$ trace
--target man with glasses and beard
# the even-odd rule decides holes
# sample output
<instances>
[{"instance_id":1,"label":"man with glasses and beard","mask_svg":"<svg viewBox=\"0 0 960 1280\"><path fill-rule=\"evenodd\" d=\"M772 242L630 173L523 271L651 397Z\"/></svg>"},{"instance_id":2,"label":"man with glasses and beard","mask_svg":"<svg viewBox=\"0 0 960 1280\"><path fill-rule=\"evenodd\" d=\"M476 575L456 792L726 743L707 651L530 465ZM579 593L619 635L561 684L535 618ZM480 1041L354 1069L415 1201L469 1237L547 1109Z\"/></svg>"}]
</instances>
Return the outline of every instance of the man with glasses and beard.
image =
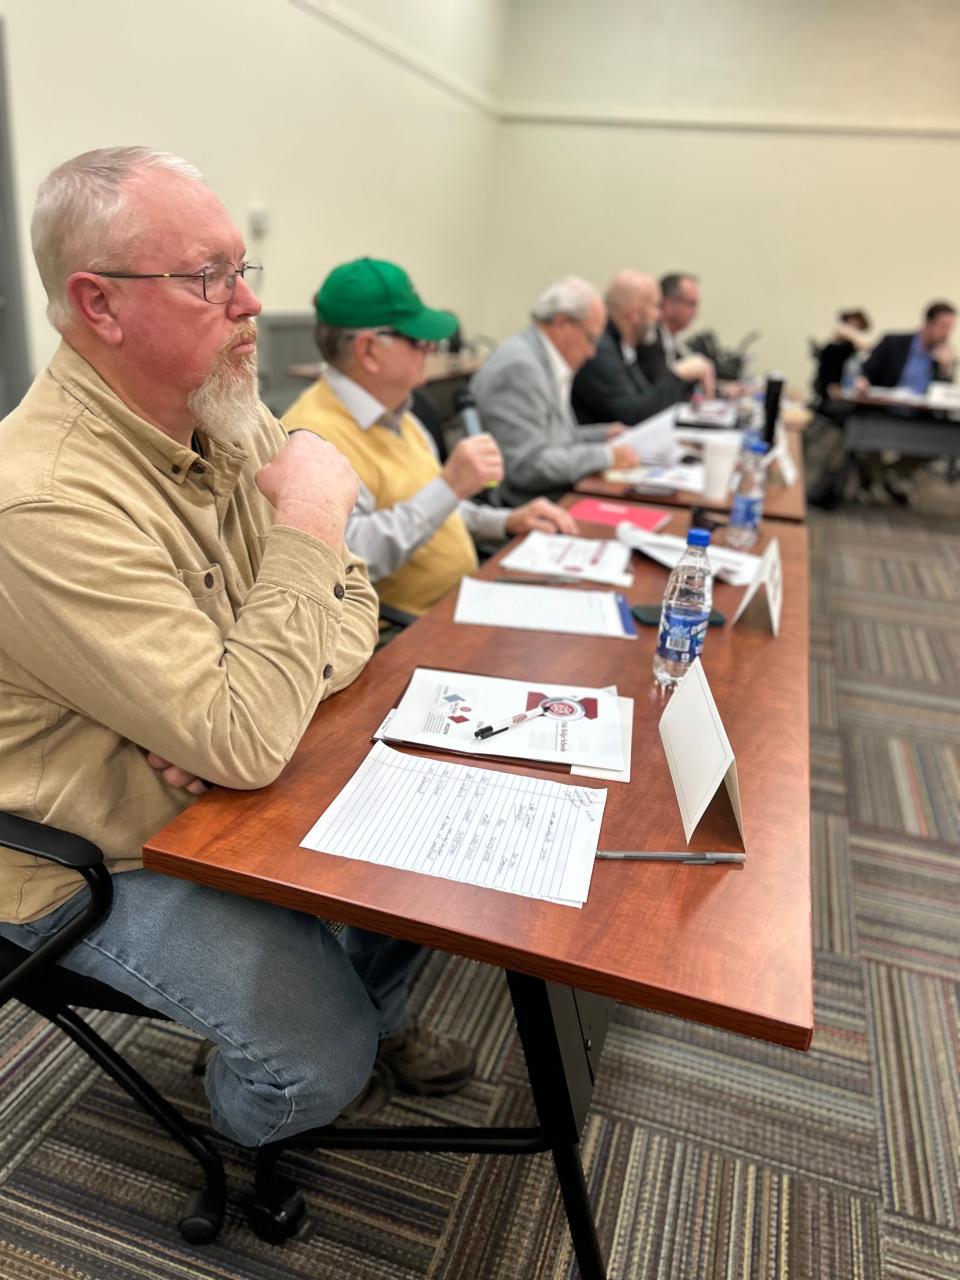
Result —
<instances>
[{"instance_id":1,"label":"man with glasses and beard","mask_svg":"<svg viewBox=\"0 0 960 1280\"><path fill-rule=\"evenodd\" d=\"M34 252L61 345L18 407L0 425L0 684L0 809L79 834L102 848L115 885L112 911L59 963L106 983L215 1042L205 1082L216 1129L250 1147L331 1122L348 1103L367 1113L389 1097L389 1070L371 1071L381 1035L400 1056L417 1050L422 1089L454 1088L471 1074L471 1052L456 1043L431 1076L436 1037L409 1030L404 995L421 949L352 929L340 941L313 917L144 870L141 845L211 784L240 789L265 787L282 771L319 702L355 679L376 643L377 604L362 563L348 551L342 535L357 494L356 473L332 446L305 433L291 440L257 399L255 297L241 236L198 172L179 158L141 148L116 148L83 154L59 166L40 186L32 226ZM32 950L78 910L80 877L54 864L0 849L0 933Z\"/></svg>"},{"instance_id":2,"label":"man with glasses and beard","mask_svg":"<svg viewBox=\"0 0 960 1280\"><path fill-rule=\"evenodd\" d=\"M502 490L507 501L516 505L539 493L557 498L585 475L613 467L631 467L642 461L631 447L616 440L625 430L622 423L606 421L578 427L571 405L571 381L586 361L595 355L606 326L606 307L592 284L573 276L549 286L531 309L531 325L502 344L473 379L472 388L483 425L495 437L503 453L506 479Z\"/></svg>"},{"instance_id":3,"label":"man with glasses and beard","mask_svg":"<svg viewBox=\"0 0 960 1280\"><path fill-rule=\"evenodd\" d=\"M289 432L311 431L331 442L350 461L360 477L358 502L346 525L346 542L365 562L383 604L412 616L424 613L478 565L473 538L486 542L530 531L575 533L578 527L566 511L540 497L511 512L467 500L503 479L501 452L490 435L480 434L460 440L441 468L433 440L410 411L411 392L424 381L425 354L456 330L457 317L423 304L405 271L394 263L365 257L333 268L316 294L317 340L326 364L319 380L299 397L282 419Z\"/></svg>"}]
</instances>

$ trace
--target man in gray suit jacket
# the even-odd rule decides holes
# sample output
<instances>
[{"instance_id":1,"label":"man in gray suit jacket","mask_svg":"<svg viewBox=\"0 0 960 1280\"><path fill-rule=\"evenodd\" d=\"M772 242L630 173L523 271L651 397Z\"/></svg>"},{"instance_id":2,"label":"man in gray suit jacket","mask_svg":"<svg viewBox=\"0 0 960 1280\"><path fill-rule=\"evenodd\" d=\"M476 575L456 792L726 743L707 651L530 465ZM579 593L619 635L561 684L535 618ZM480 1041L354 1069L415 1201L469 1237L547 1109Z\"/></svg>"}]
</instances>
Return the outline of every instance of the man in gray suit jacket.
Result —
<instances>
[{"instance_id":1,"label":"man in gray suit jacket","mask_svg":"<svg viewBox=\"0 0 960 1280\"><path fill-rule=\"evenodd\" d=\"M612 467L630 467L641 461L632 448L615 439L625 431L621 422L578 426L569 401L573 376L594 353L604 331L606 312L602 299L588 282L572 277L548 287L531 311L532 325L504 342L474 377L471 387L484 428L496 439L503 454L505 478L500 491L508 505L518 505L539 494L557 498L583 476Z\"/></svg>"}]
</instances>

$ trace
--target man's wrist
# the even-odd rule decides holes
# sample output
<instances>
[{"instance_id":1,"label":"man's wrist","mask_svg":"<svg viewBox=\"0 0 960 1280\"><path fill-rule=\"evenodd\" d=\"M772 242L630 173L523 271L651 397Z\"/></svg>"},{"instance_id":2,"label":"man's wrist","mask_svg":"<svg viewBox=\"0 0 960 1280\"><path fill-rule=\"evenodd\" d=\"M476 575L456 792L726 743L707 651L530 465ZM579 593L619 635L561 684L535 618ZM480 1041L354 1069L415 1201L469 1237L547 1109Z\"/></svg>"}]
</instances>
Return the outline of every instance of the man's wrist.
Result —
<instances>
[{"instance_id":1,"label":"man's wrist","mask_svg":"<svg viewBox=\"0 0 960 1280\"><path fill-rule=\"evenodd\" d=\"M346 515L328 509L318 504L293 501L280 503L276 509L276 523L301 531L317 538L334 548L339 548L342 542L346 523Z\"/></svg>"}]
</instances>

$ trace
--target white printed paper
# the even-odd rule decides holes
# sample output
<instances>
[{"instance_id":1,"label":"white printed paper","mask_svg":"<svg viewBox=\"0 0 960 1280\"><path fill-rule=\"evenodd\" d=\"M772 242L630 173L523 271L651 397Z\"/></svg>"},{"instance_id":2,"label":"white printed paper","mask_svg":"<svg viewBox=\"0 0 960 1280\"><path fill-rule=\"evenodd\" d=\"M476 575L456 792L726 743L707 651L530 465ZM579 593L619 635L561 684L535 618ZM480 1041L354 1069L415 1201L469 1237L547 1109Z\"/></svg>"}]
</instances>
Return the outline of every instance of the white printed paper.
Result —
<instances>
[{"instance_id":1,"label":"white printed paper","mask_svg":"<svg viewBox=\"0 0 960 1280\"><path fill-rule=\"evenodd\" d=\"M629 611L619 593L545 587L493 583L466 576L461 581L453 620L458 623L511 628L546 632L636 639L636 633Z\"/></svg>"},{"instance_id":2,"label":"white printed paper","mask_svg":"<svg viewBox=\"0 0 960 1280\"><path fill-rule=\"evenodd\" d=\"M378 741L350 780L303 839L303 848L571 906L581 906L587 900L607 793L605 789L594 789L448 762L404 755Z\"/></svg>"},{"instance_id":3,"label":"white printed paper","mask_svg":"<svg viewBox=\"0 0 960 1280\"><path fill-rule=\"evenodd\" d=\"M380 731L386 740L440 750L544 762L581 765L618 771L624 768L620 706L616 690L549 683L534 678L524 681L417 667L395 711ZM485 739L476 739L475 732L482 727L507 722L518 713L539 712L536 716Z\"/></svg>"},{"instance_id":4,"label":"white printed paper","mask_svg":"<svg viewBox=\"0 0 960 1280\"><path fill-rule=\"evenodd\" d=\"M741 838L743 830L736 761L701 663L698 659L692 665L672 694L659 723L659 730L680 810L687 844L721 783L725 783Z\"/></svg>"},{"instance_id":5,"label":"white printed paper","mask_svg":"<svg viewBox=\"0 0 960 1280\"><path fill-rule=\"evenodd\" d=\"M571 774L627 783L631 781L632 740L634 699L625 697L617 697L621 722L621 740L624 762L624 768L619 770L578 766L571 767ZM617 693L614 686L612 692Z\"/></svg>"},{"instance_id":6,"label":"white printed paper","mask_svg":"<svg viewBox=\"0 0 960 1280\"><path fill-rule=\"evenodd\" d=\"M604 472L604 479L616 483L621 483L647 489L668 491L683 490L702 494L704 487L704 467L702 461L691 463L680 463L670 466L641 466L625 469L614 469Z\"/></svg>"},{"instance_id":7,"label":"white printed paper","mask_svg":"<svg viewBox=\"0 0 960 1280\"><path fill-rule=\"evenodd\" d=\"M677 427L700 426L733 429L737 425L739 408L736 402L722 399L715 399L679 405L676 416Z\"/></svg>"},{"instance_id":8,"label":"white printed paper","mask_svg":"<svg viewBox=\"0 0 960 1280\"><path fill-rule=\"evenodd\" d=\"M587 581L623 586L630 586L634 578L626 571L630 558L630 550L612 539L590 539L560 534L550 534L540 531L532 531L500 561L500 567L518 572L577 577Z\"/></svg>"},{"instance_id":9,"label":"white printed paper","mask_svg":"<svg viewBox=\"0 0 960 1280\"><path fill-rule=\"evenodd\" d=\"M676 463L681 454L681 450L674 437L674 421L676 414L676 407L672 406L635 425L612 442L616 445L626 444L632 448L642 463L660 466L671 466Z\"/></svg>"},{"instance_id":10,"label":"white printed paper","mask_svg":"<svg viewBox=\"0 0 960 1280\"><path fill-rule=\"evenodd\" d=\"M676 565L687 548L686 539L680 536L653 533L639 529L624 522L616 527L617 539L671 569ZM760 557L754 554L716 545L711 545L706 549L712 575L734 585L746 586L753 582L760 563Z\"/></svg>"},{"instance_id":11,"label":"white printed paper","mask_svg":"<svg viewBox=\"0 0 960 1280\"><path fill-rule=\"evenodd\" d=\"M783 596L783 574L779 543L778 538L773 538L768 544L759 560L755 575L747 590L743 596L731 621L731 626L735 625L747 608L761 586L765 587L764 597L768 606L771 624L774 636L778 636Z\"/></svg>"}]
</instances>

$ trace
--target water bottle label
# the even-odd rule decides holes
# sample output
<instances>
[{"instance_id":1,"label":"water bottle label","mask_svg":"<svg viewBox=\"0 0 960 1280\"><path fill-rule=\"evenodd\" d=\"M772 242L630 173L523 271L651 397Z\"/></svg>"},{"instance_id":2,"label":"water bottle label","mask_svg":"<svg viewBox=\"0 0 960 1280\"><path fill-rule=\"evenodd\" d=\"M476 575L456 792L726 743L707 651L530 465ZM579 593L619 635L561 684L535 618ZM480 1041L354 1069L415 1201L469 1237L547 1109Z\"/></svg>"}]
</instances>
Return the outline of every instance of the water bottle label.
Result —
<instances>
[{"instance_id":1,"label":"water bottle label","mask_svg":"<svg viewBox=\"0 0 960 1280\"><path fill-rule=\"evenodd\" d=\"M657 652L659 657L673 662L692 663L700 654L708 624L709 613L698 614L680 613L665 607L661 619Z\"/></svg>"},{"instance_id":2,"label":"water bottle label","mask_svg":"<svg viewBox=\"0 0 960 1280\"><path fill-rule=\"evenodd\" d=\"M760 497L753 497L739 494L734 497L731 509L730 520L731 525L752 529L756 529L760 521L762 502Z\"/></svg>"}]
</instances>

